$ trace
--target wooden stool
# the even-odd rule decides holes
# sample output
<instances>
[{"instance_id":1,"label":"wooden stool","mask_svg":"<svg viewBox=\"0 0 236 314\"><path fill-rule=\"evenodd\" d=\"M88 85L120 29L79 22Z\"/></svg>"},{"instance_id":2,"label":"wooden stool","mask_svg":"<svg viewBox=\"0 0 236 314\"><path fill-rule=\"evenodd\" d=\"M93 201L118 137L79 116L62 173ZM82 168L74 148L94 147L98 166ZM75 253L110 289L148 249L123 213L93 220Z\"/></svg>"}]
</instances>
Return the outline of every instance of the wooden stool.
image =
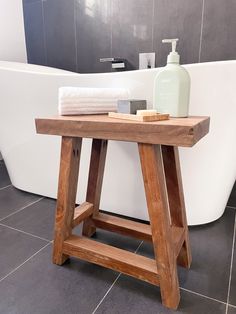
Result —
<instances>
[{"instance_id":1,"label":"wooden stool","mask_svg":"<svg viewBox=\"0 0 236 314\"><path fill-rule=\"evenodd\" d=\"M96 116L60 117L36 119L37 133L60 135L62 139L60 169L53 255L53 262L58 265L62 265L71 255L93 263L104 266L148 282L160 286L162 301L163 305L173 309L178 307L180 296L177 272L177 263L184 267L189 268L191 263L191 256L188 232L178 151L178 146L192 146L209 131L209 117L196 117L181 119L173 119L166 121L150 123L117 120L102 115ZM99 212L99 207L107 147L109 140L134 141L138 143L147 203L150 220L150 225L140 223ZM89 239L94 233L97 227L141 239L154 242L155 260ZM82 139L84 137L93 138L86 201L79 206L75 207ZM72 235L73 228L84 221L83 230L83 236Z\"/></svg>"}]
</instances>

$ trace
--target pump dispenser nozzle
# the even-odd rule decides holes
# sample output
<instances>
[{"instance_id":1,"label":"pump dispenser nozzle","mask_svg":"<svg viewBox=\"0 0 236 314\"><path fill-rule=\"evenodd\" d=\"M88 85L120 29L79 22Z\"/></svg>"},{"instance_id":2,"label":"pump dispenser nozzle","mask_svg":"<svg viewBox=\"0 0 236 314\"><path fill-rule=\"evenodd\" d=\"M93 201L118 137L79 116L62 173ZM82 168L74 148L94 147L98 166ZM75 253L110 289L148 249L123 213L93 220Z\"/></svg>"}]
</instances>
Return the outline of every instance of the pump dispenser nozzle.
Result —
<instances>
[{"instance_id":1,"label":"pump dispenser nozzle","mask_svg":"<svg viewBox=\"0 0 236 314\"><path fill-rule=\"evenodd\" d=\"M163 39L162 42L165 43L171 43L172 45L172 52L169 53L171 54L169 54L167 59L167 63L178 63L178 65L180 61L180 57L179 55L176 51L177 41L180 39L176 38L174 39Z\"/></svg>"}]
</instances>

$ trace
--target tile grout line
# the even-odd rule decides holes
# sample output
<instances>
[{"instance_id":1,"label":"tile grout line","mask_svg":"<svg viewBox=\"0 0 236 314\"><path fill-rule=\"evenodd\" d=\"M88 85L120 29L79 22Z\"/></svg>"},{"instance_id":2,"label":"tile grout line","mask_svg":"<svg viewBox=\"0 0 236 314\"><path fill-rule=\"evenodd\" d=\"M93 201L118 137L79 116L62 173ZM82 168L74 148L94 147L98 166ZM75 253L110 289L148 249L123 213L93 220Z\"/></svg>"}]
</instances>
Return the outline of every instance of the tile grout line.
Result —
<instances>
[{"instance_id":1,"label":"tile grout line","mask_svg":"<svg viewBox=\"0 0 236 314\"><path fill-rule=\"evenodd\" d=\"M181 290L197 295L211 300L215 301L219 303L227 305L226 304L226 302L221 301L210 297L199 293L197 292L193 292L195 291L190 290L180 287ZM138 249L135 251L137 252L141 245L140 245Z\"/></svg>"},{"instance_id":2,"label":"tile grout line","mask_svg":"<svg viewBox=\"0 0 236 314\"><path fill-rule=\"evenodd\" d=\"M15 214L32 205L33 205L38 202L44 199L46 197L42 197L36 200L37 201L32 202L27 205L23 207L21 207L21 208L6 216L0 219L0 223L1 222L7 218L10 217Z\"/></svg>"},{"instance_id":3,"label":"tile grout line","mask_svg":"<svg viewBox=\"0 0 236 314\"><path fill-rule=\"evenodd\" d=\"M202 43L203 30L204 16L205 4L205 0L202 0L202 9L201 24L200 37L199 52L198 61L200 64L201 59Z\"/></svg>"},{"instance_id":4,"label":"tile grout line","mask_svg":"<svg viewBox=\"0 0 236 314\"><path fill-rule=\"evenodd\" d=\"M217 299L210 297L206 295L204 295L200 293L194 291L181 287L179 288L182 290L188 292L192 294L194 294L207 299L214 301L218 303L220 303L226 305L227 305L227 303Z\"/></svg>"},{"instance_id":5,"label":"tile grout line","mask_svg":"<svg viewBox=\"0 0 236 314\"><path fill-rule=\"evenodd\" d=\"M236 305L230 304L230 303L227 305L236 309Z\"/></svg>"},{"instance_id":6,"label":"tile grout line","mask_svg":"<svg viewBox=\"0 0 236 314\"><path fill-rule=\"evenodd\" d=\"M152 11L153 9L152 16L152 36L151 34L152 38L152 53L154 50L154 21L155 13L154 15L155 7L155 0L153 0Z\"/></svg>"},{"instance_id":7,"label":"tile grout line","mask_svg":"<svg viewBox=\"0 0 236 314\"><path fill-rule=\"evenodd\" d=\"M1 226L8 228L12 230L17 231L24 234L40 239L48 242L50 243L53 242L49 240L33 234L29 233L19 229L17 229L13 227L0 223L0 227Z\"/></svg>"},{"instance_id":8,"label":"tile grout line","mask_svg":"<svg viewBox=\"0 0 236 314\"><path fill-rule=\"evenodd\" d=\"M0 188L0 191L12 186L12 184L11 184L9 185L8 185L4 187Z\"/></svg>"},{"instance_id":9,"label":"tile grout line","mask_svg":"<svg viewBox=\"0 0 236 314\"><path fill-rule=\"evenodd\" d=\"M39 251L36 252L22 263L14 269L9 273L0 279L0 283L5 279L10 276L10 275L14 273L21 267L30 260L43 250L45 248L48 246L49 246L50 243L47 243L46 245L42 247Z\"/></svg>"},{"instance_id":10,"label":"tile grout line","mask_svg":"<svg viewBox=\"0 0 236 314\"><path fill-rule=\"evenodd\" d=\"M121 274L122 273L119 273L115 280L114 280L112 284L105 294L96 307L92 313L93 314L95 314L97 310L102 303L113 287L119 278L120 278Z\"/></svg>"},{"instance_id":11,"label":"tile grout line","mask_svg":"<svg viewBox=\"0 0 236 314\"><path fill-rule=\"evenodd\" d=\"M110 27L110 57L113 57L113 1L111 0L110 3L110 24L111 22ZM112 72L112 69L111 70Z\"/></svg>"},{"instance_id":12,"label":"tile grout line","mask_svg":"<svg viewBox=\"0 0 236 314\"><path fill-rule=\"evenodd\" d=\"M144 241L141 241L134 253L136 254L138 252Z\"/></svg>"},{"instance_id":13,"label":"tile grout line","mask_svg":"<svg viewBox=\"0 0 236 314\"><path fill-rule=\"evenodd\" d=\"M232 206L226 206L226 208L236 209L236 207Z\"/></svg>"},{"instance_id":14,"label":"tile grout line","mask_svg":"<svg viewBox=\"0 0 236 314\"><path fill-rule=\"evenodd\" d=\"M122 274L123 273L119 273L117 277L115 279L112 284L107 291L96 307L93 311L92 314L95 314L98 309L106 297L112 289L115 284L118 280ZM134 253L136 254L143 243L143 241L141 241Z\"/></svg>"},{"instance_id":15,"label":"tile grout line","mask_svg":"<svg viewBox=\"0 0 236 314\"><path fill-rule=\"evenodd\" d=\"M44 6L44 2L47 0L42 0L42 8L41 13L42 11L42 16L43 32L43 37L44 51L45 55L44 53L46 65L48 65L48 59L47 46L46 39L45 24L45 18L44 11L45 7Z\"/></svg>"},{"instance_id":16,"label":"tile grout line","mask_svg":"<svg viewBox=\"0 0 236 314\"><path fill-rule=\"evenodd\" d=\"M75 38L75 52L76 58L75 56L76 61L75 59L76 63L75 61L76 68L76 72L78 72L78 48L77 33L77 21L76 17L77 9L77 5L76 0L74 0L74 22Z\"/></svg>"},{"instance_id":17,"label":"tile grout line","mask_svg":"<svg viewBox=\"0 0 236 314\"><path fill-rule=\"evenodd\" d=\"M213 301L215 301L222 304L226 305L226 302L221 301L210 297L199 293L197 292L193 292L195 291L190 290L180 287L178 287L182 290L196 295L212 300ZM138 249L135 251L137 252L141 245L140 245Z\"/></svg>"},{"instance_id":18,"label":"tile grout line","mask_svg":"<svg viewBox=\"0 0 236 314\"><path fill-rule=\"evenodd\" d=\"M213 298L209 297L206 295L196 292L195 292L191 290L186 289L181 287L179 287L181 290L186 291L190 293L195 294L199 296L203 297L207 299L209 299L213 301L215 301L219 303L225 304L226 306L226 302L221 301ZM137 252L141 245L139 245L138 249L135 251Z\"/></svg>"},{"instance_id":19,"label":"tile grout line","mask_svg":"<svg viewBox=\"0 0 236 314\"><path fill-rule=\"evenodd\" d=\"M229 277L228 292L227 297L226 314L228 313L229 300L230 294L231 283L232 275L233 262L234 256L235 239L236 231L236 213L235 215L234 229L233 238L232 249L231 256L230 273Z\"/></svg>"}]
</instances>

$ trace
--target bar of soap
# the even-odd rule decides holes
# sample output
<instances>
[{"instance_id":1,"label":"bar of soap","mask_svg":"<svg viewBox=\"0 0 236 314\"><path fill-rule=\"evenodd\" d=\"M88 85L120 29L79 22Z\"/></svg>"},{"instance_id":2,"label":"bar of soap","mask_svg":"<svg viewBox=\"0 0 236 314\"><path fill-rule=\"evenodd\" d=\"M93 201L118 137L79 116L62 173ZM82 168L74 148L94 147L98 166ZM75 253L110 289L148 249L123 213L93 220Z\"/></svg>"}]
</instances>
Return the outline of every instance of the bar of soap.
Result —
<instances>
[{"instance_id":1,"label":"bar of soap","mask_svg":"<svg viewBox=\"0 0 236 314\"><path fill-rule=\"evenodd\" d=\"M155 109L151 110L137 110L137 113L136 114L140 116L149 116L157 114L157 110L153 110Z\"/></svg>"},{"instance_id":2,"label":"bar of soap","mask_svg":"<svg viewBox=\"0 0 236 314\"><path fill-rule=\"evenodd\" d=\"M128 99L126 100L118 100L117 105L117 112L120 113L132 114L136 114L137 110L143 110L147 108L146 100L142 100L134 99L136 100Z\"/></svg>"}]
</instances>

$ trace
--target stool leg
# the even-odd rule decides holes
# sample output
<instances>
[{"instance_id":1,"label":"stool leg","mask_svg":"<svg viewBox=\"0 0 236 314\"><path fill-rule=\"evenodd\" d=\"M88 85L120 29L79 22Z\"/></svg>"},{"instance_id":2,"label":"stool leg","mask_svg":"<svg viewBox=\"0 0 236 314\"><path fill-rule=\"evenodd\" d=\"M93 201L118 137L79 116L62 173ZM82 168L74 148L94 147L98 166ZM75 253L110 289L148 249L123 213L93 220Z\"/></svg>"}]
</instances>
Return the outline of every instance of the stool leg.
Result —
<instances>
[{"instance_id":1,"label":"stool leg","mask_svg":"<svg viewBox=\"0 0 236 314\"><path fill-rule=\"evenodd\" d=\"M88 181L86 201L92 203L94 206L94 210L93 215L98 214L99 210L101 194L103 178L104 172L108 140L93 139L91 154L89 174ZM91 218L89 218L84 221L83 228L83 235L90 237L97 231L93 223Z\"/></svg>"},{"instance_id":2,"label":"stool leg","mask_svg":"<svg viewBox=\"0 0 236 314\"><path fill-rule=\"evenodd\" d=\"M162 146L162 151L166 180L169 202L170 212L171 216L172 224L178 227L185 227L185 239L177 260L178 264L184 267L189 268L192 260L191 253L186 215L184 197L182 182L181 173L180 163L179 158L178 147L168 146Z\"/></svg>"},{"instance_id":3,"label":"stool leg","mask_svg":"<svg viewBox=\"0 0 236 314\"><path fill-rule=\"evenodd\" d=\"M62 137L60 167L59 180L57 202L55 225L54 237L53 258L53 263L61 265L65 262L68 256L62 253L63 242L71 235L72 231L72 220L74 215L78 178L80 157L81 151L82 138L78 138Z\"/></svg>"},{"instance_id":4,"label":"stool leg","mask_svg":"<svg viewBox=\"0 0 236 314\"><path fill-rule=\"evenodd\" d=\"M160 282L160 287L163 305L172 309L176 309L179 303L180 297L176 260L174 254L173 245L171 237L171 228L168 207L168 201L166 187L165 177L162 158L161 147L160 145L145 144L141 143L139 144L139 151L142 169L147 203L150 220L154 250Z\"/></svg>"}]
</instances>

